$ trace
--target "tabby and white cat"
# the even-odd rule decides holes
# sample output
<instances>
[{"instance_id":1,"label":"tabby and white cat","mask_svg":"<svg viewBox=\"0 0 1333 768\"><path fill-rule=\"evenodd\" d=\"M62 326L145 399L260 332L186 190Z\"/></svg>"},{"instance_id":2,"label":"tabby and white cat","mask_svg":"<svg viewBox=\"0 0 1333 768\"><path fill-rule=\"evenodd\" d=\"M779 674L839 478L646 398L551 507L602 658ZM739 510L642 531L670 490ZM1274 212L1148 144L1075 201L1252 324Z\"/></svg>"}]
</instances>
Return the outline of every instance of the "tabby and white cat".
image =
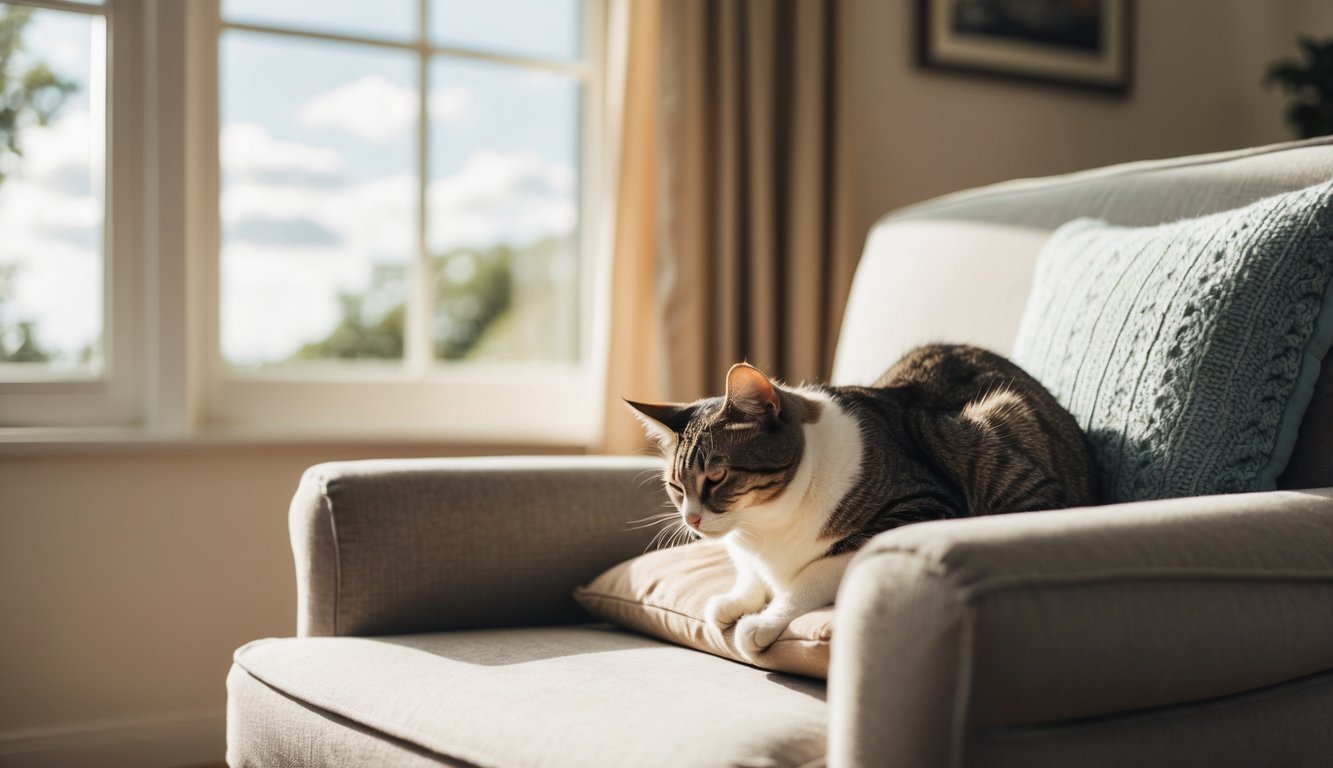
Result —
<instances>
[{"instance_id":1,"label":"tabby and white cat","mask_svg":"<svg viewBox=\"0 0 1333 768\"><path fill-rule=\"evenodd\" d=\"M727 375L726 395L686 404L630 404L669 460L663 475L667 491L686 525L700 537L724 542L738 576L732 591L709 599L705 618L720 630L735 623L736 648L748 659L773 644L793 618L831 603L852 553L879 533L911 522L1095 504L1095 468L1077 423L1035 379L1001 356L965 345L932 345L915 349L890 368L873 386L781 386L747 363L733 366Z\"/></svg>"}]
</instances>

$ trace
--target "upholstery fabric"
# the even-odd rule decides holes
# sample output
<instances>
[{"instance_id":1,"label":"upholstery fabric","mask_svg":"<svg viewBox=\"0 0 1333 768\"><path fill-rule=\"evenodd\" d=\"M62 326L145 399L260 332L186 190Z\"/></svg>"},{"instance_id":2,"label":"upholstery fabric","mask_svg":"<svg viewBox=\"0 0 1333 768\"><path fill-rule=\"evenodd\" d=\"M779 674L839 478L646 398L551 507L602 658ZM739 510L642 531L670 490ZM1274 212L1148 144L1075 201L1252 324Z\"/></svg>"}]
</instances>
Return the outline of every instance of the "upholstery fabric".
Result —
<instances>
[{"instance_id":1,"label":"upholstery fabric","mask_svg":"<svg viewBox=\"0 0 1333 768\"><path fill-rule=\"evenodd\" d=\"M249 718L229 742L229 763L234 766L301 765L305 754L384 754L412 766L436 756L479 766L671 766L706 765L797 766L821 759L825 751L826 709L822 682L767 672L604 626L461 632L381 638L303 638L257 641L237 650L230 686L230 716ZM302 715L299 728L285 718L293 708L277 702L274 691L323 721ZM307 764L350 764L356 761L316 761Z\"/></svg>"},{"instance_id":2,"label":"upholstery fabric","mask_svg":"<svg viewBox=\"0 0 1333 768\"><path fill-rule=\"evenodd\" d=\"M971 739L978 729L1041 726L1231 696L1333 669L1333 489L1329 490L1185 498L1069 510L963 519L904 526L876 537L855 558L839 592L830 669L830 762L835 765L967 765Z\"/></svg>"},{"instance_id":3,"label":"upholstery fabric","mask_svg":"<svg viewBox=\"0 0 1333 768\"><path fill-rule=\"evenodd\" d=\"M711 596L728 592L735 582L735 570L724 547L714 543L701 542L651 552L613 567L574 593L577 601L594 616L658 638L748 664L733 644L734 627L721 633L704 620L704 607ZM832 606L805 614L794 620L772 646L754 660L757 667L821 678L827 678L829 644L833 620Z\"/></svg>"},{"instance_id":4,"label":"upholstery fabric","mask_svg":"<svg viewBox=\"0 0 1333 768\"><path fill-rule=\"evenodd\" d=\"M1207 766L1211 768L1323 768L1333 752L1333 729L1327 726L1333 715L1333 673L1325 673L1245 693L1208 701L1068 723L1029 727L985 729L976 735L969 750L967 765L977 768L1122 768L1126 766Z\"/></svg>"},{"instance_id":5,"label":"upholstery fabric","mask_svg":"<svg viewBox=\"0 0 1333 768\"><path fill-rule=\"evenodd\" d=\"M869 383L912 346L933 342L974 343L1006 354L1012 348L1032 274L1016 274L1031 265L1050 232L1076 218L1089 217L1124 226L1150 226L1242 207L1266 197L1333 180L1333 137L1228 152L1127 164L1047 178L1008 182L946 196L891 213L872 228L848 301L831 379L836 384ZM1278 478L1281 487L1333 487L1333 412L1333 406L1321 410L1314 404L1289 462L1293 476ZM1318 390L1333 386L1333 365L1323 365ZM943 260L950 270L930 268L934 262ZM978 237L966 237L958 227L969 227Z\"/></svg>"},{"instance_id":6,"label":"upholstery fabric","mask_svg":"<svg viewBox=\"0 0 1333 768\"><path fill-rule=\"evenodd\" d=\"M939 341L964 341L1008 356L1012 351L1018 321L1031 288L1033 263L1050 233L1041 229L989 223L913 221L878 226L871 234L849 298L832 378L834 385L869 385L879 378L892 363L916 346Z\"/></svg>"},{"instance_id":7,"label":"upholstery fabric","mask_svg":"<svg viewBox=\"0 0 1333 768\"><path fill-rule=\"evenodd\" d=\"M1289 456L1333 334L1333 182L1263 199L1244 208L1152 227L1126 228L1088 219L1075 220L1056 231L1039 256L1034 284L1018 334L1013 360L1048 387L1084 429L1098 467L1102 498L1108 502L1272 489Z\"/></svg>"},{"instance_id":8,"label":"upholstery fabric","mask_svg":"<svg viewBox=\"0 0 1333 768\"><path fill-rule=\"evenodd\" d=\"M660 509L661 488L638 482L647 473L660 472L660 461L640 458L580 457L508 457L477 459L363 461L321 464L307 471L292 502L289 518L298 585L298 633L302 635L367 635L481 627L567 623L587 620L572 598L572 590L614 564L644 551L650 533L628 529L626 523Z\"/></svg>"},{"instance_id":9,"label":"upholstery fabric","mask_svg":"<svg viewBox=\"0 0 1333 768\"><path fill-rule=\"evenodd\" d=\"M235 663L229 672L226 683L228 696L226 761L229 768L327 768L333 766L392 766L396 768L470 768L473 764L445 756L314 706L264 683Z\"/></svg>"}]
</instances>

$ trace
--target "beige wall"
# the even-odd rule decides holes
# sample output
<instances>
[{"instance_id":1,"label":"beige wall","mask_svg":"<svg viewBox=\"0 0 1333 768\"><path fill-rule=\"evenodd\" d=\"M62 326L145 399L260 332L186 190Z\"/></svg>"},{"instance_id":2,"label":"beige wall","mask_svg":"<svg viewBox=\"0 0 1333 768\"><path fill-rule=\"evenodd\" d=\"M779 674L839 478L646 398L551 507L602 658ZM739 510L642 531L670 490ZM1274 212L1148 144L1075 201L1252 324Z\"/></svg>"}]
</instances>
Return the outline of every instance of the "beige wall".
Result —
<instances>
[{"instance_id":1,"label":"beige wall","mask_svg":"<svg viewBox=\"0 0 1333 768\"><path fill-rule=\"evenodd\" d=\"M58 726L48 738L38 738L32 748L78 744L80 729L171 734L211 730L218 751L193 757L220 759L223 684L234 648L259 637L289 635L295 632L294 573L286 523L287 506L303 469L320 461L395 456L426 456L481 452L435 446L385 444L369 446L184 446L0 458L0 726L0 765L38 764L13 741Z\"/></svg>"},{"instance_id":2,"label":"beige wall","mask_svg":"<svg viewBox=\"0 0 1333 768\"><path fill-rule=\"evenodd\" d=\"M1281 97L1259 85L1267 61L1294 51L1294 36L1300 29L1333 36L1333 13L1327 0L1150 0L1137 2L1135 81L1129 98L1113 98L1085 92L920 70L914 66L912 7L910 0L849 0L842 5L842 56L856 158L857 223L862 233L880 215L902 205L960 189L1013 178L1053 174L1119 162L1218 150L1279 141L1289 137L1281 121Z\"/></svg>"},{"instance_id":3,"label":"beige wall","mask_svg":"<svg viewBox=\"0 0 1333 768\"><path fill-rule=\"evenodd\" d=\"M1288 0L1288 27L1295 33L1309 34L1318 37L1326 37L1333 36L1333 4L1325 0Z\"/></svg>"}]
</instances>

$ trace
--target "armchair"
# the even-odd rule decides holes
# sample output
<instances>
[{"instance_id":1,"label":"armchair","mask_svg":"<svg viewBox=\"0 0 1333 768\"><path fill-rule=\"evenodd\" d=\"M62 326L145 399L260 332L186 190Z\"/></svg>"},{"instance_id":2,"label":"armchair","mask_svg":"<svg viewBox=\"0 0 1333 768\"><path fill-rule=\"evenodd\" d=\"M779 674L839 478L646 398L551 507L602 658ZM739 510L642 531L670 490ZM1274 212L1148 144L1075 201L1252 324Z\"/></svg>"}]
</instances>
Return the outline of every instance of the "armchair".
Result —
<instances>
[{"instance_id":1,"label":"armchair","mask_svg":"<svg viewBox=\"0 0 1333 768\"><path fill-rule=\"evenodd\" d=\"M1326 364L1279 491L1171 500L918 524L884 533L857 554L839 592L828 682L768 672L592 623L577 608L570 593L605 568L642 552L650 535L623 524L661 509L652 459L602 457L384 461L325 464L305 473L289 514L299 589L297 638L260 640L240 648L227 681L229 765L586 766L742 765L747 766L1316 766L1333 754L1333 469L1333 366ZM835 361L834 382L869 381L907 348L930 340L966 341L1009 353L1038 249L1055 226L1087 214L1124 224L1149 224L1226 209L1333 177L1333 140L1324 139L1003 184L943 198L890 215L874 227L855 280Z\"/></svg>"}]
</instances>

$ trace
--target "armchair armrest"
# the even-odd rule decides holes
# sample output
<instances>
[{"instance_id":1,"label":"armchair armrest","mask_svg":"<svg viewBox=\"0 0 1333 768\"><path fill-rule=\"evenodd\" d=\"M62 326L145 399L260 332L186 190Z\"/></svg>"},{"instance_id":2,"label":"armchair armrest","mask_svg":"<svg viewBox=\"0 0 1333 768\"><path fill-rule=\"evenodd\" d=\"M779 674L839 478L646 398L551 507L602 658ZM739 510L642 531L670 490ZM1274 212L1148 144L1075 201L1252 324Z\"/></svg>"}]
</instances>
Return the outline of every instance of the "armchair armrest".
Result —
<instances>
[{"instance_id":1,"label":"armchair armrest","mask_svg":"<svg viewBox=\"0 0 1333 768\"><path fill-rule=\"evenodd\" d=\"M1333 669L1333 489L1179 499L916 524L874 538L853 560L839 592L830 671L830 765L961 766L969 738L988 728L1047 724L1226 696Z\"/></svg>"},{"instance_id":2,"label":"armchair armrest","mask_svg":"<svg viewBox=\"0 0 1333 768\"><path fill-rule=\"evenodd\" d=\"M644 481L661 468L657 461L639 458L584 457L497 458L360 461L320 464L306 471L290 507L289 523L298 583L298 633L303 636L383 634L577 621L583 615L572 599L572 590L611 565L643 552L652 531L628 531L625 522L662 510L663 494L656 483Z\"/></svg>"}]
</instances>

